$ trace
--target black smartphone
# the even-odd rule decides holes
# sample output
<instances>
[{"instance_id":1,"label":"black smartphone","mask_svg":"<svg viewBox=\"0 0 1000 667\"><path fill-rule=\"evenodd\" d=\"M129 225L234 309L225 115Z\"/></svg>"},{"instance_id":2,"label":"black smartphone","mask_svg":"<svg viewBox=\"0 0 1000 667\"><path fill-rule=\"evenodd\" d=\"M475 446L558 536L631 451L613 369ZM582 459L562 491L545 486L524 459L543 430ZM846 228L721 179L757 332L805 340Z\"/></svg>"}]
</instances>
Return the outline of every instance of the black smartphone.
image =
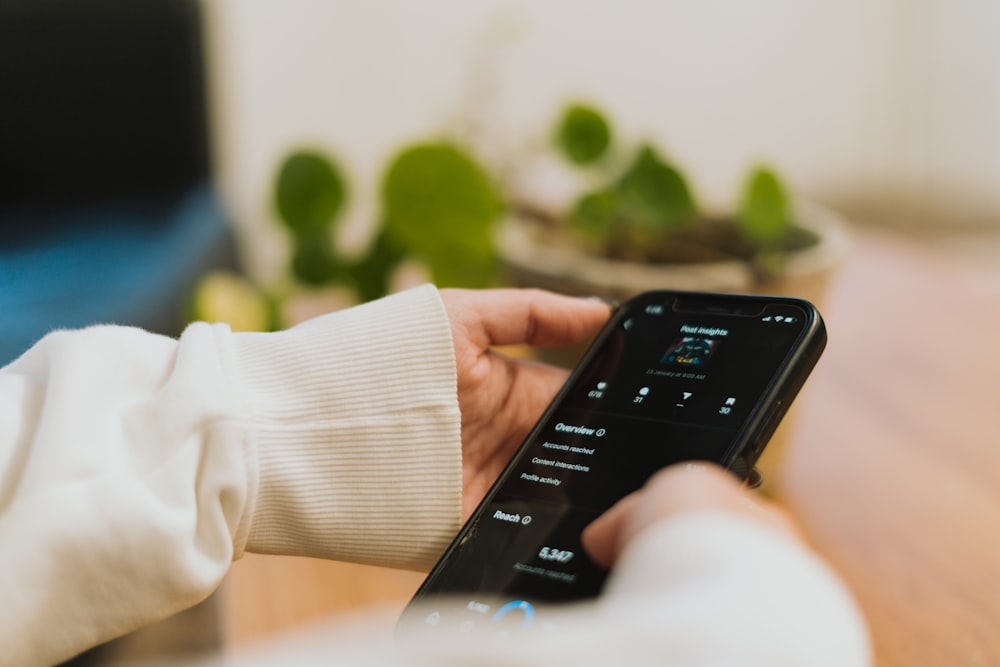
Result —
<instances>
[{"instance_id":1,"label":"black smartphone","mask_svg":"<svg viewBox=\"0 0 1000 667\"><path fill-rule=\"evenodd\" d=\"M584 554L579 538L584 527L624 496L642 486L654 472L673 463L695 460L715 462L746 479L773 431L820 356L826 341L825 327L817 310L805 300L779 297L657 291L636 296L617 309L502 474L423 583L401 619L401 629L432 628L434 632L504 631L533 625L539 604L587 599L599 594L607 574Z\"/></svg>"}]
</instances>

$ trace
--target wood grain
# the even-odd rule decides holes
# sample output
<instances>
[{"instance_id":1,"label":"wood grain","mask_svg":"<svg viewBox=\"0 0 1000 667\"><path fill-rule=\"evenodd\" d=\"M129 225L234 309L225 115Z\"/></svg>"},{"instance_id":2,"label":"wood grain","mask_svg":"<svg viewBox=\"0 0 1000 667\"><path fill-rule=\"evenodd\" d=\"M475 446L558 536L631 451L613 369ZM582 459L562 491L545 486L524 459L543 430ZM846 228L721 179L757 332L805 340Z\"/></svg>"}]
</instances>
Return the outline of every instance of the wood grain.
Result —
<instances>
[{"instance_id":1,"label":"wood grain","mask_svg":"<svg viewBox=\"0 0 1000 667\"><path fill-rule=\"evenodd\" d=\"M402 606L416 590L423 578L422 573L306 558L248 555L234 564L220 593L222 634L225 647L240 647L325 617L378 606Z\"/></svg>"}]
</instances>

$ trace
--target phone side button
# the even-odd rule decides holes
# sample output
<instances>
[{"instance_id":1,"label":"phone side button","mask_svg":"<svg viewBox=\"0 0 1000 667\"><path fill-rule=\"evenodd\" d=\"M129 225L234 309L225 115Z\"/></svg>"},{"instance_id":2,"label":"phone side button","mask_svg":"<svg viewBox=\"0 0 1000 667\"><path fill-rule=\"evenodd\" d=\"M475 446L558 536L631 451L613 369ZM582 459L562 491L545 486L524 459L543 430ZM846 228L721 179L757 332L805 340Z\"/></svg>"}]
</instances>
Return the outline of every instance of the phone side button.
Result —
<instances>
[{"instance_id":1,"label":"phone side button","mask_svg":"<svg viewBox=\"0 0 1000 667\"><path fill-rule=\"evenodd\" d=\"M736 476L739 480L744 481L747 479L750 469L746 455L741 455L730 464L729 467L730 472Z\"/></svg>"},{"instance_id":2,"label":"phone side button","mask_svg":"<svg viewBox=\"0 0 1000 667\"><path fill-rule=\"evenodd\" d=\"M754 440L750 448L754 456L758 455L763 449L774 433L779 423L784 412L784 401L778 400L771 408L767 416L763 422L763 426L758 435Z\"/></svg>"}]
</instances>

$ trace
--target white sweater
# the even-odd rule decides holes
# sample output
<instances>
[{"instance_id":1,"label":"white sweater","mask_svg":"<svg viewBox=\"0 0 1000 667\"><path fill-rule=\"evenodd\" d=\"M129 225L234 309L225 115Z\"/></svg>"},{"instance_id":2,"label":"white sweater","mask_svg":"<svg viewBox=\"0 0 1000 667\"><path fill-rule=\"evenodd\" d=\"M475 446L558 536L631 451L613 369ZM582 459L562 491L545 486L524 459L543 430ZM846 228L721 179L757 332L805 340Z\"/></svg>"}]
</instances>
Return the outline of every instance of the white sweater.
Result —
<instances>
[{"instance_id":1,"label":"white sweater","mask_svg":"<svg viewBox=\"0 0 1000 667\"><path fill-rule=\"evenodd\" d=\"M282 333L231 333L225 325L193 324L176 340L121 326L52 333L0 373L0 666L47 665L199 602L216 589L232 561L246 551L314 556L418 569L434 561L458 527L461 487L460 423L452 347L446 314L433 287L425 287L356 308L321 317ZM869 656L864 626L846 591L818 560L787 538L730 516L702 516L671 519L633 544L601 603L577 610L563 640L532 647L530 640L497 652L461 642L387 656L389 649L339 640L321 649L305 642L284 650L310 650L317 663L424 664L501 664L590 663L603 655L616 655L633 664L720 665L865 665Z\"/></svg>"}]
</instances>

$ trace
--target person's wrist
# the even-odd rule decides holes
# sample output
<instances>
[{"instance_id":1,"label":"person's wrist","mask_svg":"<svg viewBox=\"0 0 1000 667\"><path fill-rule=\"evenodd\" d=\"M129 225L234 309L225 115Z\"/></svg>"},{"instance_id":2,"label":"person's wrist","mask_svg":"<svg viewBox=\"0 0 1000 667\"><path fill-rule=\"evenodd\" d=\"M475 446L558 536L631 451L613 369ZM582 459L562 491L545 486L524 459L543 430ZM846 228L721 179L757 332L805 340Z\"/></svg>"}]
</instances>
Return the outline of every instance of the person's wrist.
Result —
<instances>
[{"instance_id":1,"label":"person's wrist","mask_svg":"<svg viewBox=\"0 0 1000 667\"><path fill-rule=\"evenodd\" d=\"M435 558L458 526L461 488L460 416L455 391L455 367L448 323L435 289L427 286L308 321L287 331L270 334L234 334L234 338L259 474L247 549L252 551L304 555L407 567L422 567Z\"/></svg>"}]
</instances>

